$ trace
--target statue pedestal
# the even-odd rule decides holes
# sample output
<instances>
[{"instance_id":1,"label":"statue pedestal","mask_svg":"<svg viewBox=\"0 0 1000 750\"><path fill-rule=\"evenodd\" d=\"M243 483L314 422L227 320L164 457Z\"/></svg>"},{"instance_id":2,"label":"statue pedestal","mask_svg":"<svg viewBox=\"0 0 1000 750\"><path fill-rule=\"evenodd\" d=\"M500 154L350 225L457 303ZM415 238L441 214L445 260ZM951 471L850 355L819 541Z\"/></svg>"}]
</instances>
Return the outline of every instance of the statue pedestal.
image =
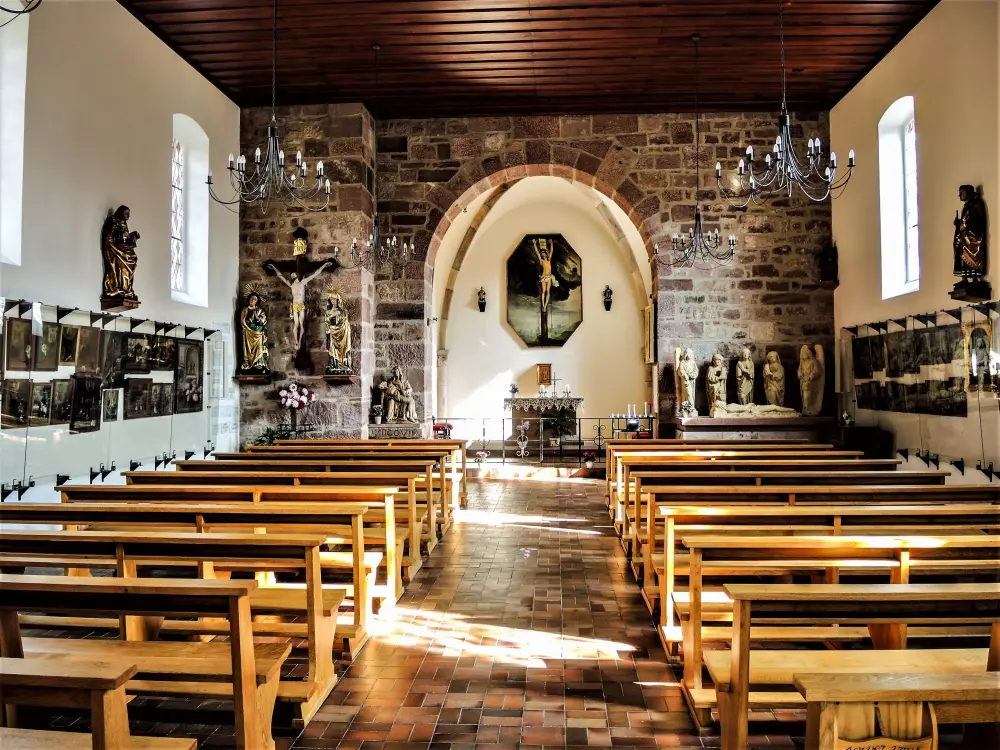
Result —
<instances>
[{"instance_id":1,"label":"statue pedestal","mask_svg":"<svg viewBox=\"0 0 1000 750\"><path fill-rule=\"evenodd\" d=\"M384 424L369 424L368 429L368 438L379 440L392 439L425 439L429 437L424 434L423 426L419 424L405 423L394 423Z\"/></svg>"},{"instance_id":2,"label":"statue pedestal","mask_svg":"<svg viewBox=\"0 0 1000 750\"><path fill-rule=\"evenodd\" d=\"M322 376L323 380L330 384L336 385L351 384L356 384L359 379L357 376L349 373L336 373L334 374L326 373Z\"/></svg>"},{"instance_id":3,"label":"statue pedestal","mask_svg":"<svg viewBox=\"0 0 1000 750\"><path fill-rule=\"evenodd\" d=\"M103 296L100 299L102 312L123 312L137 309L140 305L140 301L135 299L116 297L107 297Z\"/></svg>"},{"instance_id":4,"label":"statue pedestal","mask_svg":"<svg viewBox=\"0 0 1000 750\"><path fill-rule=\"evenodd\" d=\"M777 418L755 417L728 417L722 418L700 417L679 418L675 417L671 421L677 438L708 441L734 439L758 439L763 441L779 439L805 439L814 441L818 440L821 434L828 432L834 427L835 419L831 417L799 417Z\"/></svg>"},{"instance_id":5,"label":"statue pedestal","mask_svg":"<svg viewBox=\"0 0 1000 750\"><path fill-rule=\"evenodd\" d=\"M272 373L259 373L257 374L237 374L235 378L239 384L268 384L272 382Z\"/></svg>"},{"instance_id":6,"label":"statue pedestal","mask_svg":"<svg viewBox=\"0 0 1000 750\"><path fill-rule=\"evenodd\" d=\"M949 295L953 299L966 302L985 302L990 300L992 295L991 285L983 278L964 278L956 283Z\"/></svg>"}]
</instances>

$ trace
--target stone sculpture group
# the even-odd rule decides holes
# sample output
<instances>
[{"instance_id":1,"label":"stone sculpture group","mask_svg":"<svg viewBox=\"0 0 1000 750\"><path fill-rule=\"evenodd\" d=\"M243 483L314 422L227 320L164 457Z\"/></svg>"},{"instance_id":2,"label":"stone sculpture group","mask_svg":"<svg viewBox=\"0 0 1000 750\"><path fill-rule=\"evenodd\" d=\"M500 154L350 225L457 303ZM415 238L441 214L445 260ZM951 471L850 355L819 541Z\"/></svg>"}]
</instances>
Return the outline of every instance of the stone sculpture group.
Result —
<instances>
[{"instance_id":1,"label":"stone sculpture group","mask_svg":"<svg viewBox=\"0 0 1000 750\"><path fill-rule=\"evenodd\" d=\"M754 385L756 368L749 348L743 347L736 363L737 403L728 403L727 391L729 367L727 361L719 354L714 354L706 372L705 387L711 417L751 416L758 417L795 417L801 414L795 410L784 406L785 392L785 370L776 351L767 352L763 369L765 404L754 404ZM800 350L799 365L797 370L802 404L802 416L816 416L821 413L825 384L825 355L822 345L803 345ZM675 352L675 378L678 417L697 417L694 399L698 370L692 349L682 349L678 347Z\"/></svg>"}]
</instances>

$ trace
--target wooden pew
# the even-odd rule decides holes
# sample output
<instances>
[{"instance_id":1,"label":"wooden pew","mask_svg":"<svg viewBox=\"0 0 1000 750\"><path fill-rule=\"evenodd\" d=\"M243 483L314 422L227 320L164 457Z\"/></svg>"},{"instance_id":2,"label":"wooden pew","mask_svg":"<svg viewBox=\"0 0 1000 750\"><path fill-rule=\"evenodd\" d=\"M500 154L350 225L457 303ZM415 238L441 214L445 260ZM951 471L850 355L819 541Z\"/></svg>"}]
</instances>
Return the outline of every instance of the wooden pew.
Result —
<instances>
[{"instance_id":1,"label":"wooden pew","mask_svg":"<svg viewBox=\"0 0 1000 750\"><path fill-rule=\"evenodd\" d=\"M723 440L703 441L672 438L674 439L646 439L640 440L618 439L609 439L604 442L607 485L607 497L610 497L610 491L616 477L620 480L617 458L620 452L640 451L712 450L750 450L784 452L799 450L830 450L835 446L825 443L811 443L804 439L778 439L765 441L743 440Z\"/></svg>"},{"instance_id":2,"label":"wooden pew","mask_svg":"<svg viewBox=\"0 0 1000 750\"><path fill-rule=\"evenodd\" d=\"M996 531L1000 525L1000 515L996 506L988 503L944 503L911 505L823 505L819 504L730 506L650 504L647 508L645 523L646 535L642 548L643 566L643 596L652 613L655 602L671 602L677 577L688 575L688 557L678 554L677 543L682 535L705 534L822 534L839 535L913 533L918 529L930 534L963 534L981 530ZM680 639L672 606L660 606L660 633L665 647L669 652Z\"/></svg>"},{"instance_id":3,"label":"wooden pew","mask_svg":"<svg viewBox=\"0 0 1000 750\"><path fill-rule=\"evenodd\" d=\"M443 535L451 526L450 506L446 501L447 493L442 489L447 483L447 477L438 477L436 496L434 485L436 463L431 459L385 459L375 456L355 458L312 459L304 460L276 460L264 458L204 461L178 461L172 462L178 472L259 472L336 473L351 472L404 471L419 469L426 478L429 504L436 497L441 497L440 507L436 507L432 516L435 520L434 540L439 540L438 531ZM227 454L248 456L250 454Z\"/></svg>"},{"instance_id":4,"label":"wooden pew","mask_svg":"<svg viewBox=\"0 0 1000 750\"><path fill-rule=\"evenodd\" d=\"M994 576L1000 567L1000 536L991 535L923 537L854 536L702 536L695 534L682 537L681 542L689 551L689 585L686 598L674 593L674 605L679 611L688 610L687 626L682 622L684 636L684 674L682 688L691 701L699 724L705 723L709 709L698 692L702 689L702 650L704 613L713 607L709 597L704 597L704 576L764 575L800 571L826 572L834 580L832 573L851 570L875 574L888 572L892 584L909 584L911 568L919 566L924 570L965 571L969 569L989 569ZM809 624L853 624L851 618L809 609ZM878 638L872 633L876 647L900 647L888 638ZM979 617L969 617L970 622L980 621ZM775 636L773 640L794 640ZM723 598L716 606L725 606Z\"/></svg>"},{"instance_id":5,"label":"wooden pew","mask_svg":"<svg viewBox=\"0 0 1000 750\"><path fill-rule=\"evenodd\" d=\"M706 652L706 661L719 697L723 745L726 750L741 750L747 746L748 714L751 707L802 705L802 697L791 689L795 674L822 672L886 674L900 673L951 674L997 672L1000 668L1000 583L976 584L844 585L747 584L727 585L724 589L733 602L733 634L731 651ZM752 622L764 619L801 618L804 613L864 625L871 630L876 651L750 651ZM905 649L907 622L953 622L959 618L991 624L990 649ZM757 701L751 696L750 685L772 691ZM787 698L773 693L777 691L787 691Z\"/></svg>"},{"instance_id":6,"label":"wooden pew","mask_svg":"<svg viewBox=\"0 0 1000 750\"><path fill-rule=\"evenodd\" d=\"M187 486L209 485L220 486L301 486L305 485L363 487L379 487L407 493L407 508L405 513L395 512L396 521L404 521L408 530L407 537L409 548L402 562L408 581L422 568L420 540L425 539L429 554L436 546L436 536L433 532L433 525L427 520L434 507L432 499L423 495L418 505L417 481L425 475L419 471L363 472L238 472L234 471L224 472L135 471L123 473L128 485L158 485ZM414 520L410 520L410 512L414 512Z\"/></svg>"},{"instance_id":7,"label":"wooden pew","mask_svg":"<svg viewBox=\"0 0 1000 750\"><path fill-rule=\"evenodd\" d=\"M59 488L63 503L80 502L169 503L198 504L290 502L295 503L354 504L361 502L369 506L363 518L366 524L385 524L377 535L370 529L362 540L366 544L371 543L382 547L387 576L386 587L379 586L372 592L375 597L395 602L402 593L395 521L396 488L343 486L319 487L294 487L246 485L134 485L64 485ZM416 516L415 506L407 512L412 512Z\"/></svg>"},{"instance_id":8,"label":"wooden pew","mask_svg":"<svg viewBox=\"0 0 1000 750\"><path fill-rule=\"evenodd\" d=\"M838 740L862 741L882 736L876 729L876 708L898 725L891 732L882 730L893 739L914 740L930 736L936 746L938 739L938 723L981 723L1000 724L1000 680L995 673L927 674L875 674L862 673L810 673L793 675L793 683L807 704L807 720L806 747L810 750L837 750ZM933 703L934 722L930 728L923 725L930 713L922 704Z\"/></svg>"},{"instance_id":9,"label":"wooden pew","mask_svg":"<svg viewBox=\"0 0 1000 750\"><path fill-rule=\"evenodd\" d=\"M387 459L406 460L431 460L437 468L439 486L443 497L447 496L448 480L449 476L459 479L453 451L450 447L431 446L410 448L405 446L388 447L384 446L362 447L350 446L314 446L310 448L300 448L296 446L263 446L250 449L243 453L215 453L216 460L260 460L264 459L279 460L321 460L330 459L364 461L378 461ZM450 510L451 506L460 504L460 484L451 484L455 491L452 496L453 502L445 506ZM452 470L449 475L448 466L449 459L452 463Z\"/></svg>"},{"instance_id":10,"label":"wooden pew","mask_svg":"<svg viewBox=\"0 0 1000 750\"><path fill-rule=\"evenodd\" d=\"M353 445L363 447L367 447L373 444L391 447L404 446L404 447L445 446L452 448L457 459L461 466L461 488L460 495L462 508L467 506L467 441L456 439L376 439L369 438L362 440L340 439L279 440L276 444L280 446L304 446ZM453 470L456 465L453 460Z\"/></svg>"},{"instance_id":11,"label":"wooden pew","mask_svg":"<svg viewBox=\"0 0 1000 750\"><path fill-rule=\"evenodd\" d=\"M726 486L642 485L642 495L650 497L641 510L660 504L677 505L699 505L703 504L721 506L748 505L789 505L813 503L897 504L932 503L1000 503L1000 488L983 485L847 485L839 486L831 484L818 485L760 486ZM646 513L639 513L639 504L638 500L622 512L622 545L630 550L633 543L639 543L637 526Z\"/></svg>"},{"instance_id":12,"label":"wooden pew","mask_svg":"<svg viewBox=\"0 0 1000 750\"><path fill-rule=\"evenodd\" d=\"M247 750L275 748L270 726L281 667L292 647L287 644L252 644L250 595L257 587L253 581L97 578L87 579L66 577L0 574L0 656L16 658L35 656L124 662L137 665L140 678L125 683L128 694L215 696L234 700L236 747ZM52 638L22 639L17 614L42 611L76 615L111 614L127 617L160 616L223 617L229 619L229 643L184 643L126 642L95 639L79 640Z\"/></svg>"},{"instance_id":13,"label":"wooden pew","mask_svg":"<svg viewBox=\"0 0 1000 750\"><path fill-rule=\"evenodd\" d=\"M141 738L142 742L134 744L129 730L125 684L138 672L136 664L112 663L97 661L68 661L39 658L18 658L0 657L0 694L6 707L6 727L0 727L0 748L18 750L75 747L98 750L128 750L135 747L143 747L152 750L195 750L195 740L182 738ZM17 728L15 705L29 705L59 708L91 708L91 734L51 732Z\"/></svg>"},{"instance_id":14,"label":"wooden pew","mask_svg":"<svg viewBox=\"0 0 1000 750\"><path fill-rule=\"evenodd\" d=\"M293 571L305 574L305 589L259 588L250 595L251 614L305 614L307 628L303 635L300 628L285 628L273 623L267 626L267 632L286 637L307 637L308 673L305 681L279 684L277 697L292 704L297 721L307 724L337 683L332 657L337 611L345 595L339 590L324 592L321 576L321 548L327 539L321 534L192 533L152 531L145 529L110 531L27 531L0 529L0 566L7 568L6 562L12 558L20 565L28 555L43 564L48 557L57 565L89 566L104 560L114 566L119 578L136 578L137 566L170 567L177 565L197 565L199 578L214 578L214 566L257 572ZM160 629L160 622L128 618L118 626L123 636L128 641L149 641ZM360 536L359 521L355 533ZM125 515L119 507L118 516Z\"/></svg>"}]
</instances>

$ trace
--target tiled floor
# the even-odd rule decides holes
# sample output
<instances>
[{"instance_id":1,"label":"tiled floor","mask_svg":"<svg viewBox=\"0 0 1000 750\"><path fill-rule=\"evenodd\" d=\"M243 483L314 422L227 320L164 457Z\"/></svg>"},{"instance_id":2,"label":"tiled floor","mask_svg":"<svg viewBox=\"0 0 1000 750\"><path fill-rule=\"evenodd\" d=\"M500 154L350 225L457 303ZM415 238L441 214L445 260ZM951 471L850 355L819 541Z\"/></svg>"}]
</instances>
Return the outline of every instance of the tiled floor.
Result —
<instances>
[{"instance_id":1,"label":"tiled floor","mask_svg":"<svg viewBox=\"0 0 1000 750\"><path fill-rule=\"evenodd\" d=\"M352 665L343 664L344 678L303 733L276 726L277 748L339 748L363 750L463 750L475 748L648 747L690 748L719 747L718 736L699 736L693 731L673 670L667 666L650 616L626 565L603 500L603 481L470 481L469 507L412 583L393 614L375 621L376 634ZM233 746L232 727L219 724L218 702L138 699L130 706L135 733L197 737L200 748ZM802 724L752 724L751 748L802 748ZM86 719L62 717L56 725L87 730ZM771 730L799 735L758 733Z\"/></svg>"},{"instance_id":2,"label":"tiled floor","mask_svg":"<svg viewBox=\"0 0 1000 750\"><path fill-rule=\"evenodd\" d=\"M695 748L719 746L718 739L693 733L674 672L667 666L648 612L626 567L603 501L603 482L521 482L470 483L469 507L408 589L392 617L378 624L379 630L293 748L431 749L569 747L648 747ZM794 747L790 738L757 736L753 746Z\"/></svg>"}]
</instances>

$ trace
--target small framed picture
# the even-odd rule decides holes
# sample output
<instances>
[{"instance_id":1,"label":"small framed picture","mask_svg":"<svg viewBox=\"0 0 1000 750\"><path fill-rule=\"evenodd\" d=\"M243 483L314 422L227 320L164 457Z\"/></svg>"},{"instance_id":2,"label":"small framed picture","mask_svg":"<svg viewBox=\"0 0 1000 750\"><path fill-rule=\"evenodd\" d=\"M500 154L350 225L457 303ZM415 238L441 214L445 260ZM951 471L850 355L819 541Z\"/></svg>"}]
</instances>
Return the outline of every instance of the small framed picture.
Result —
<instances>
[{"instance_id":1,"label":"small framed picture","mask_svg":"<svg viewBox=\"0 0 1000 750\"><path fill-rule=\"evenodd\" d=\"M161 383L153 383L151 387L150 403L151 405L151 416L163 416L162 410L163 384Z\"/></svg>"},{"instance_id":2,"label":"small framed picture","mask_svg":"<svg viewBox=\"0 0 1000 750\"><path fill-rule=\"evenodd\" d=\"M69 379L51 381L52 389L52 402L50 424L54 425L67 424L71 421L72 415L72 387L73 381Z\"/></svg>"},{"instance_id":3,"label":"small framed picture","mask_svg":"<svg viewBox=\"0 0 1000 750\"><path fill-rule=\"evenodd\" d=\"M152 380L148 378L131 378L126 381L125 392L124 419L129 420L149 417L153 415L151 398L152 392Z\"/></svg>"},{"instance_id":4,"label":"small framed picture","mask_svg":"<svg viewBox=\"0 0 1000 750\"><path fill-rule=\"evenodd\" d=\"M71 432L92 432L100 429L101 409L101 378L93 375L75 374L72 377L73 383L72 387L73 393L72 400L73 406L70 427Z\"/></svg>"},{"instance_id":5,"label":"small framed picture","mask_svg":"<svg viewBox=\"0 0 1000 750\"><path fill-rule=\"evenodd\" d=\"M30 371L33 360L33 338L31 328L31 321L19 318L8 318L5 323L5 340L6 370L11 371L20 371L25 372Z\"/></svg>"},{"instance_id":6,"label":"small framed picture","mask_svg":"<svg viewBox=\"0 0 1000 750\"><path fill-rule=\"evenodd\" d=\"M41 382L33 382L31 389L31 403L29 413L29 426L45 426L50 423L52 399L52 386L51 382L39 383Z\"/></svg>"},{"instance_id":7,"label":"small framed picture","mask_svg":"<svg viewBox=\"0 0 1000 750\"><path fill-rule=\"evenodd\" d=\"M175 387L174 391L175 407L175 413L201 412L203 405L203 393L204 343L200 341L189 341L181 340L178 344L178 359L175 374Z\"/></svg>"},{"instance_id":8,"label":"small framed picture","mask_svg":"<svg viewBox=\"0 0 1000 750\"><path fill-rule=\"evenodd\" d=\"M59 340L60 327L58 323L42 323L42 336L35 337L34 366L34 371L56 371L58 366Z\"/></svg>"},{"instance_id":9,"label":"small framed picture","mask_svg":"<svg viewBox=\"0 0 1000 750\"><path fill-rule=\"evenodd\" d=\"M101 330L94 327L84 326L79 329L76 365L77 371L83 373L98 373L100 364L100 348Z\"/></svg>"},{"instance_id":10,"label":"small framed picture","mask_svg":"<svg viewBox=\"0 0 1000 750\"><path fill-rule=\"evenodd\" d=\"M124 386L125 348L125 333L113 331L103 331L101 338L101 352L100 357L103 385L105 389L111 388L118 389Z\"/></svg>"},{"instance_id":11,"label":"small framed picture","mask_svg":"<svg viewBox=\"0 0 1000 750\"><path fill-rule=\"evenodd\" d=\"M131 333L126 336L125 372L132 373L148 373L150 369L151 343L149 334L141 334ZM128 418L126 408L126 419Z\"/></svg>"},{"instance_id":12,"label":"small framed picture","mask_svg":"<svg viewBox=\"0 0 1000 750\"><path fill-rule=\"evenodd\" d=\"M2 407L0 407L0 425L4 429L24 428L28 426L31 391L31 381L26 379L14 379L8 378L3 382L2 393Z\"/></svg>"},{"instance_id":13,"label":"small framed picture","mask_svg":"<svg viewBox=\"0 0 1000 750\"><path fill-rule=\"evenodd\" d=\"M151 359L150 365L152 370L159 370L172 371L176 368L177 342L175 338L167 336L158 336L153 339Z\"/></svg>"},{"instance_id":14,"label":"small framed picture","mask_svg":"<svg viewBox=\"0 0 1000 750\"><path fill-rule=\"evenodd\" d=\"M108 389L103 391L103 422L114 422L118 420L119 402L120 389Z\"/></svg>"},{"instance_id":15,"label":"small framed picture","mask_svg":"<svg viewBox=\"0 0 1000 750\"><path fill-rule=\"evenodd\" d=\"M552 385L552 364L536 364L537 384L539 385Z\"/></svg>"},{"instance_id":16,"label":"small framed picture","mask_svg":"<svg viewBox=\"0 0 1000 750\"><path fill-rule=\"evenodd\" d=\"M75 366L77 357L77 348L79 340L79 335L80 327L71 325L61 325L60 330L59 366Z\"/></svg>"}]
</instances>

